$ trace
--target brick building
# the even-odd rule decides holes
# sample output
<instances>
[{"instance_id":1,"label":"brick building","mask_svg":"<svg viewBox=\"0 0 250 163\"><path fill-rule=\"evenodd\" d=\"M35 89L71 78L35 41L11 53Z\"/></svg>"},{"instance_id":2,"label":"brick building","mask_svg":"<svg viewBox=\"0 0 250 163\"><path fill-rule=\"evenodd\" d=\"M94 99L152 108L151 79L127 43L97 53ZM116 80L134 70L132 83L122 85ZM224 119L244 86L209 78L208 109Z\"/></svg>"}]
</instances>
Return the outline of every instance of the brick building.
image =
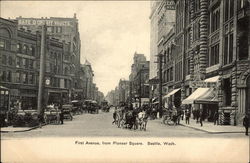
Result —
<instances>
[{"instance_id":1,"label":"brick building","mask_svg":"<svg viewBox=\"0 0 250 163\"><path fill-rule=\"evenodd\" d=\"M16 22L0 18L0 37L1 67L0 71L1 85L10 89L11 101L11 106L18 101L21 103L21 108L26 109L32 108L36 110L37 100L40 57L41 41L41 34L38 30L35 34L29 30L25 30L22 28L18 29L18 25ZM46 54L45 87L44 104L64 102L68 102L70 97L69 91L71 84L71 77L69 73L65 68L70 64L67 57L70 53L69 48L69 44L65 43L53 38L47 37L46 40Z\"/></svg>"}]
</instances>

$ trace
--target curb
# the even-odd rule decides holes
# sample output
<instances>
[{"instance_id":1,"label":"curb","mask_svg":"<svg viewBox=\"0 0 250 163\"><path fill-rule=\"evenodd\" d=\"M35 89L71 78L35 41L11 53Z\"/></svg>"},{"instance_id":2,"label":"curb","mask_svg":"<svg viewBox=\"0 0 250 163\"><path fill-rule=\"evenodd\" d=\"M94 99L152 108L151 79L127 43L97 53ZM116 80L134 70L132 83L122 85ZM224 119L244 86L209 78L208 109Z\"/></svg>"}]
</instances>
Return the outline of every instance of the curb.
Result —
<instances>
[{"instance_id":1,"label":"curb","mask_svg":"<svg viewBox=\"0 0 250 163\"><path fill-rule=\"evenodd\" d=\"M244 131L232 132L234 131L230 132L223 131L221 132L213 132L202 129L201 129L194 127L181 124L179 125L186 127L199 131L205 132L211 134L217 134L230 133L245 133Z\"/></svg>"},{"instance_id":2,"label":"curb","mask_svg":"<svg viewBox=\"0 0 250 163\"><path fill-rule=\"evenodd\" d=\"M39 126L35 126L24 130L14 131L4 131L0 130L1 133L10 133L23 132L30 131L41 127ZM45 126L47 124L42 124L42 126Z\"/></svg>"}]
</instances>

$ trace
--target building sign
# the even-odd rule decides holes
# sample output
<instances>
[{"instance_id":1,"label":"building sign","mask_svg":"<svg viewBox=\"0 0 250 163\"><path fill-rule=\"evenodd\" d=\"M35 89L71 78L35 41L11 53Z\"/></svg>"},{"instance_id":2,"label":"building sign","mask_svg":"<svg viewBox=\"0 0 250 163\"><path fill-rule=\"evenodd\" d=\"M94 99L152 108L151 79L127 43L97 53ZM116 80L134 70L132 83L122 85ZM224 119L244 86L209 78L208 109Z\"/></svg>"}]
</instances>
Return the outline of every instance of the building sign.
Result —
<instances>
[{"instance_id":1,"label":"building sign","mask_svg":"<svg viewBox=\"0 0 250 163\"><path fill-rule=\"evenodd\" d=\"M18 19L18 25L22 25L35 26L40 26L45 24L45 22L47 26L72 26L70 21L64 21L52 20L36 19Z\"/></svg>"},{"instance_id":2,"label":"building sign","mask_svg":"<svg viewBox=\"0 0 250 163\"><path fill-rule=\"evenodd\" d=\"M173 0L167 0L166 3L166 10L175 10L175 1Z\"/></svg>"},{"instance_id":3,"label":"building sign","mask_svg":"<svg viewBox=\"0 0 250 163\"><path fill-rule=\"evenodd\" d=\"M197 81L192 81L194 82L190 82L190 87L193 88L216 88L217 86L217 82L211 82Z\"/></svg>"}]
</instances>

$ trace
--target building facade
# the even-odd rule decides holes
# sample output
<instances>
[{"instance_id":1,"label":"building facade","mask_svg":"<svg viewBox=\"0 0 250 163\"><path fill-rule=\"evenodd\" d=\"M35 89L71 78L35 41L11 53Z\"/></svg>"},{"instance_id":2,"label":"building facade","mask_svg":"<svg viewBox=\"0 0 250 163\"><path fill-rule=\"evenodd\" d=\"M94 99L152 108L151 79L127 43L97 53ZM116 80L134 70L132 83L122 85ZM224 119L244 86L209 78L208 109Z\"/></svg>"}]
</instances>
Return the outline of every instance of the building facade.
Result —
<instances>
[{"instance_id":1,"label":"building facade","mask_svg":"<svg viewBox=\"0 0 250 163\"><path fill-rule=\"evenodd\" d=\"M76 14L75 13L73 18L49 17L51 18L44 17L46 18L28 18L18 17L13 21L17 21L18 25L18 29L22 29L30 31L32 33L36 33L36 31L40 30L41 26L42 25L46 24L47 28L47 35L53 38L57 39L62 42L65 41L66 45L67 43L69 47L69 53L67 54L68 62L69 60L68 65L64 67L64 71L68 71L71 77L70 81L71 83L72 89L70 89L70 95L73 99L81 96L82 92L82 88L78 85L80 76L79 77L80 66L81 68L80 61L80 55L81 43L79 31L78 26L78 20L76 16Z\"/></svg>"},{"instance_id":2,"label":"building facade","mask_svg":"<svg viewBox=\"0 0 250 163\"><path fill-rule=\"evenodd\" d=\"M249 113L249 81L250 62L249 61L250 56L249 45L249 33L250 29L249 22L249 1L245 0L181 0L177 0L175 4L176 12L176 22L174 30L168 33L168 38L165 44L166 61L168 58L168 54L172 54L173 58L168 62L166 62L168 68L173 64L172 78L174 85L170 82L165 82L166 90L166 98L173 96L180 96L180 101L174 103L174 105L183 104L191 105L194 110L198 109L202 110L205 119L212 122L214 113L218 111L220 124L231 125L239 124L244 114ZM168 80L168 76L164 70L162 75ZM199 98L193 98L199 94Z\"/></svg>"},{"instance_id":3,"label":"building facade","mask_svg":"<svg viewBox=\"0 0 250 163\"><path fill-rule=\"evenodd\" d=\"M37 101L40 62L41 40L41 32L37 31L35 35L29 31L22 28L18 29L18 24L15 22L1 18L0 27L0 41L1 63L0 75L1 77L1 85L10 89L11 101L11 106L18 102L23 109L36 109ZM46 51L45 60L45 77L44 104L55 103L68 102L70 98L71 77L67 70L65 71L64 67L67 67L67 56L69 53L69 44L47 37L45 47Z\"/></svg>"}]
</instances>

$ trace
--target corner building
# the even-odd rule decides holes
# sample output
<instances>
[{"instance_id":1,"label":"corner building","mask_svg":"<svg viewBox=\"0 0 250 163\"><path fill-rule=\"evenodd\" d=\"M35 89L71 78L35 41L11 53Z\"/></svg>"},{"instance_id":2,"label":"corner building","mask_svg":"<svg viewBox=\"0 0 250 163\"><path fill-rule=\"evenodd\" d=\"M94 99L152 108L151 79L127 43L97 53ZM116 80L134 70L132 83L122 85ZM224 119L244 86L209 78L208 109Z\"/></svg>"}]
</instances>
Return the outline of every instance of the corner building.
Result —
<instances>
[{"instance_id":1,"label":"corner building","mask_svg":"<svg viewBox=\"0 0 250 163\"><path fill-rule=\"evenodd\" d=\"M80 61L80 55L81 43L79 31L78 26L78 20L75 13L74 13L74 17L70 18L53 17L47 18L48 17L42 18L28 18L18 17L14 20L18 22L18 29L23 29L32 33L36 33L36 31L40 30L41 26L42 25L46 24L47 28L47 35L51 37L49 38L54 38L61 42L65 42L69 46L67 47L69 51L67 55L65 56L67 59L67 64L63 67L63 71L66 71L71 77L67 83L71 87L69 95L71 99L76 99L74 98L80 97L83 92L83 88L81 88L80 81L80 73L79 73L81 68Z\"/></svg>"}]
</instances>

